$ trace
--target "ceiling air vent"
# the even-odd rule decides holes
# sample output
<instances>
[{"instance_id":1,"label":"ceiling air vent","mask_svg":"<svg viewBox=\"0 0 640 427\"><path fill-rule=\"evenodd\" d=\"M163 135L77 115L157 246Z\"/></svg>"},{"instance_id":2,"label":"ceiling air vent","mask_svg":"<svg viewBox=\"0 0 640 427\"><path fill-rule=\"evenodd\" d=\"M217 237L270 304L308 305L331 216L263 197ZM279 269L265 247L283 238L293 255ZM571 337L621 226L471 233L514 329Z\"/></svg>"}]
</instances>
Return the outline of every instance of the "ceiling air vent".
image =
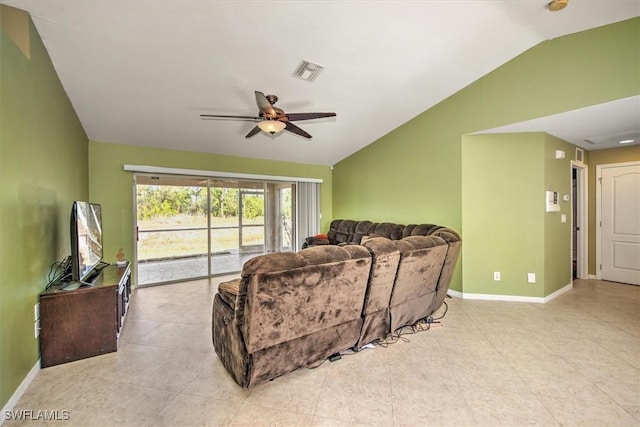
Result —
<instances>
[{"instance_id":1,"label":"ceiling air vent","mask_svg":"<svg viewBox=\"0 0 640 427\"><path fill-rule=\"evenodd\" d=\"M294 72L292 76L311 82L313 82L325 67L321 65L302 60L301 62Z\"/></svg>"}]
</instances>

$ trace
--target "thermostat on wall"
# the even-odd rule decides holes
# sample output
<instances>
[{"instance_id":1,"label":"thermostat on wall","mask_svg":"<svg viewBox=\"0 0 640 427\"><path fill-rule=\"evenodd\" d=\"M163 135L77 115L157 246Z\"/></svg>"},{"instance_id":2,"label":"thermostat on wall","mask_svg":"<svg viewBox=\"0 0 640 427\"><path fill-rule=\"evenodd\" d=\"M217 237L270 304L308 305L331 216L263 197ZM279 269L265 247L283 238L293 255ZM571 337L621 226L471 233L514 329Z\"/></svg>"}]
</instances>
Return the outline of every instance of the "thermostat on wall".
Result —
<instances>
[{"instance_id":1,"label":"thermostat on wall","mask_svg":"<svg viewBox=\"0 0 640 427\"><path fill-rule=\"evenodd\" d=\"M553 212L560 211L559 200L558 196L559 198L558 192L554 191L546 191L546 212Z\"/></svg>"}]
</instances>

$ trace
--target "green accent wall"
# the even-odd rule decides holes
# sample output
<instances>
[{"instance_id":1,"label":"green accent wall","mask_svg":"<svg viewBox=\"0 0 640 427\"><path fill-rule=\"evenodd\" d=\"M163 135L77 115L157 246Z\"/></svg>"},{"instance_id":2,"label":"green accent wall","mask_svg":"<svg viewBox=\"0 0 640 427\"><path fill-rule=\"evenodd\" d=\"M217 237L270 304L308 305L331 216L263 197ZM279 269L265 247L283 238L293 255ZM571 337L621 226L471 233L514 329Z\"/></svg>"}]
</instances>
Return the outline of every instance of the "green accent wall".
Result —
<instances>
[{"instance_id":1,"label":"green accent wall","mask_svg":"<svg viewBox=\"0 0 640 427\"><path fill-rule=\"evenodd\" d=\"M265 160L192 152L91 141L89 145L89 164L90 198L92 202L101 203L104 235L104 257L109 262L115 261L115 254L119 248L123 248L127 258L132 259L134 234L133 225L133 173L122 170L125 164L197 170L322 179L320 200L322 216L322 229L328 228L332 210L332 176L330 167L279 161Z\"/></svg>"},{"instance_id":2,"label":"green accent wall","mask_svg":"<svg viewBox=\"0 0 640 427\"><path fill-rule=\"evenodd\" d=\"M563 196L571 194L571 162L576 146L544 133L514 133L507 134L469 135L463 137L462 176L462 216L464 235L463 254L465 261L463 271L464 293L473 293L530 297L544 297L571 283L571 203L563 200ZM556 191L559 195L560 212L546 212L545 191ZM556 149L565 152L565 159L555 159ZM536 275L536 283L528 283L528 272ZM501 272L501 281L494 281L493 272ZM566 222L562 222L562 215L566 215Z\"/></svg>"},{"instance_id":3,"label":"green accent wall","mask_svg":"<svg viewBox=\"0 0 640 427\"><path fill-rule=\"evenodd\" d=\"M3 28L0 32L0 183L0 276L2 280L0 287L0 407L4 407L39 358L39 342L34 336L34 305L48 281L47 277L51 264L62 259L70 253L69 216L73 199L87 199L89 194L88 175L88 139L70 103L38 34L25 12L0 5ZM17 29L28 49L20 49L9 32Z\"/></svg>"},{"instance_id":4,"label":"green accent wall","mask_svg":"<svg viewBox=\"0 0 640 427\"><path fill-rule=\"evenodd\" d=\"M544 167L545 135L541 133L501 134L463 136L462 177L463 183L462 216L464 269L463 274L464 292L501 295L544 296L545 238L545 224L544 201L545 182ZM528 272L536 274L536 284L527 284ZM494 281L493 272L501 272L501 281ZM518 157L522 161L514 161Z\"/></svg>"},{"instance_id":5,"label":"green accent wall","mask_svg":"<svg viewBox=\"0 0 640 427\"><path fill-rule=\"evenodd\" d=\"M463 152L463 136L474 132L585 107L640 94L640 17L629 20L543 42L527 51L335 165L333 174L334 218L368 219L407 223L434 223L449 226L461 232L463 241L463 253L451 285L452 290L492 294L495 290L492 285L482 285L484 278L476 277L465 271L463 286L462 271L467 269L469 243L467 239L477 231L463 226L463 189L465 185L462 167L463 159L470 155ZM521 289L515 295L539 296L548 292L528 286ZM526 158L514 151L509 157L501 157L503 162L527 162ZM534 253L545 251L544 239L539 239ZM539 186L545 186L547 178L543 169ZM499 180L520 179L505 173ZM552 284L549 289L553 289L560 284Z\"/></svg>"},{"instance_id":6,"label":"green accent wall","mask_svg":"<svg viewBox=\"0 0 640 427\"><path fill-rule=\"evenodd\" d=\"M588 273L595 276L597 272L596 255L596 233L597 229L596 218L596 188L598 184L596 181L596 167L600 165L631 162L640 162L640 146L622 146L618 148L590 151L588 158L588 251L588 262L589 264Z\"/></svg>"}]
</instances>

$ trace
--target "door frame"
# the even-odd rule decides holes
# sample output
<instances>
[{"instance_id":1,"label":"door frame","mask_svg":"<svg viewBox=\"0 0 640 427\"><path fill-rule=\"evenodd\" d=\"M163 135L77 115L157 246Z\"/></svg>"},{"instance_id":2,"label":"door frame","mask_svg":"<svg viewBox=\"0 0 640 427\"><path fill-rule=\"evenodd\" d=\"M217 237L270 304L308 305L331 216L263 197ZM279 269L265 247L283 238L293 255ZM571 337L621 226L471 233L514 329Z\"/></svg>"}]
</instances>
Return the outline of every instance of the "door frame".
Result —
<instances>
[{"instance_id":1,"label":"door frame","mask_svg":"<svg viewBox=\"0 0 640 427\"><path fill-rule=\"evenodd\" d=\"M601 199L602 195L602 169L630 166L640 166L640 161L627 162L615 163L596 165L596 242L596 279L601 280L602 250L602 203Z\"/></svg>"},{"instance_id":2,"label":"door frame","mask_svg":"<svg viewBox=\"0 0 640 427\"><path fill-rule=\"evenodd\" d=\"M574 225L579 228L579 232L577 236L577 267L576 274L578 279L588 279L588 190L587 186L588 166L582 162L571 160L571 180L573 180L573 170L576 170L576 183L577 187L576 192L577 195L576 200L572 200L571 226L573 231ZM577 218L573 218L573 204L576 204ZM571 262L573 262L573 235L571 241Z\"/></svg>"}]
</instances>

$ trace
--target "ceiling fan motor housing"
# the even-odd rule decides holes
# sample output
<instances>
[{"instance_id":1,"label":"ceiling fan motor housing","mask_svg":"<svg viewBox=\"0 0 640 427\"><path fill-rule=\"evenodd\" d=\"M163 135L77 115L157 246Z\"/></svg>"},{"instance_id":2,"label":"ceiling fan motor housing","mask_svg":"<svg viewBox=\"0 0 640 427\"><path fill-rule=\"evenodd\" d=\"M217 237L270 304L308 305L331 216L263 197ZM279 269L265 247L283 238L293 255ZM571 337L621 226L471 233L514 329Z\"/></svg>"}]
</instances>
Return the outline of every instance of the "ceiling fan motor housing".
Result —
<instances>
[{"instance_id":1,"label":"ceiling fan motor housing","mask_svg":"<svg viewBox=\"0 0 640 427\"><path fill-rule=\"evenodd\" d=\"M564 9L568 4L568 0L552 0L548 3L548 7L550 11L558 11Z\"/></svg>"}]
</instances>

